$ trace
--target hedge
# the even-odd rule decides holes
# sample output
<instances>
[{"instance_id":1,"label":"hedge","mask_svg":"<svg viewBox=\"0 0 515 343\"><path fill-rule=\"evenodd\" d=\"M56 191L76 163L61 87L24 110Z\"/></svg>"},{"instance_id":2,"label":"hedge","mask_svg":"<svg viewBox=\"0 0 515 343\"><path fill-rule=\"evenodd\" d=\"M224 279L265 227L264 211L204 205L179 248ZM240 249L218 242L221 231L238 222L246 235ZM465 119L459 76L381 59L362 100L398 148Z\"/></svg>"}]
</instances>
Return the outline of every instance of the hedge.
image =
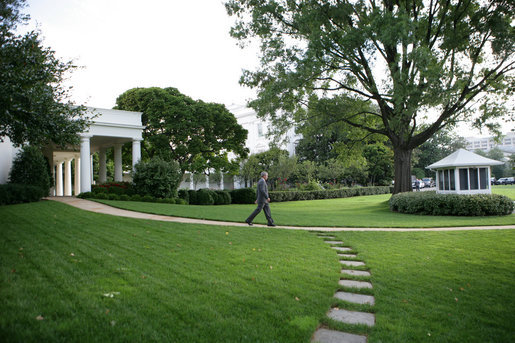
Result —
<instances>
[{"instance_id":1,"label":"hedge","mask_svg":"<svg viewBox=\"0 0 515 343\"><path fill-rule=\"evenodd\" d=\"M256 190L252 188L243 188L239 189L235 189L230 191L230 194L232 201L233 204L253 204L256 200Z\"/></svg>"},{"instance_id":2,"label":"hedge","mask_svg":"<svg viewBox=\"0 0 515 343\"><path fill-rule=\"evenodd\" d=\"M269 192L270 198L272 202L296 201L303 200L332 199L335 198L343 198L357 196L367 195L388 194L392 192L389 186L379 186L377 187L355 187L330 190L312 191L273 191ZM253 202L254 202L255 196Z\"/></svg>"},{"instance_id":3,"label":"hedge","mask_svg":"<svg viewBox=\"0 0 515 343\"><path fill-rule=\"evenodd\" d=\"M414 192L400 193L392 196L389 202L391 211L412 214L437 215L468 216L484 216L507 215L511 214L514 209L513 201L508 197L496 194L477 194L473 195L453 194L438 194L432 190L427 192Z\"/></svg>"},{"instance_id":4,"label":"hedge","mask_svg":"<svg viewBox=\"0 0 515 343\"><path fill-rule=\"evenodd\" d=\"M152 202L174 204L187 204L186 200L179 198L155 198L149 195L142 196L138 194L131 195L124 194L120 195L112 193L106 193L101 191L100 193L94 192L84 192L78 195L79 198L86 199L90 198L95 199L130 201L147 202Z\"/></svg>"},{"instance_id":5,"label":"hedge","mask_svg":"<svg viewBox=\"0 0 515 343\"><path fill-rule=\"evenodd\" d=\"M0 205L6 205L22 203L39 201L42 197L46 196L46 190L44 190L40 187L32 185L22 184L11 183L0 185Z\"/></svg>"}]
</instances>

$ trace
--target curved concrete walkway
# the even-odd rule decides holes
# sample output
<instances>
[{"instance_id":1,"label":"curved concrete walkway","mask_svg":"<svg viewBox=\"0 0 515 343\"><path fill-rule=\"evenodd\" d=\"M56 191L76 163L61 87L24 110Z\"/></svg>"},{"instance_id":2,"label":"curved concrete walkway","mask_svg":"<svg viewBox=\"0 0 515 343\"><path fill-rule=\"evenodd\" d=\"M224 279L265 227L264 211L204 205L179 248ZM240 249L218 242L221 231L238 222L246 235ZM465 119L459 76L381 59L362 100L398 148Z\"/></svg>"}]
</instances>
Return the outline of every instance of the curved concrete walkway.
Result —
<instances>
[{"instance_id":1,"label":"curved concrete walkway","mask_svg":"<svg viewBox=\"0 0 515 343\"><path fill-rule=\"evenodd\" d=\"M47 197L46 199L63 203L85 210L100 213L112 215L132 218L163 221L180 223L213 225L226 226L230 226L249 227L246 223L229 222L188 218L151 214L132 211L117 208L93 201L72 197ZM400 232L415 231L452 231L475 230L488 230L511 229L515 229L515 225L503 226L488 226L466 227L419 228L356 228L334 227L308 227L286 226L277 225L275 228L313 231L396 231ZM253 224L256 227L266 227L266 225Z\"/></svg>"}]
</instances>

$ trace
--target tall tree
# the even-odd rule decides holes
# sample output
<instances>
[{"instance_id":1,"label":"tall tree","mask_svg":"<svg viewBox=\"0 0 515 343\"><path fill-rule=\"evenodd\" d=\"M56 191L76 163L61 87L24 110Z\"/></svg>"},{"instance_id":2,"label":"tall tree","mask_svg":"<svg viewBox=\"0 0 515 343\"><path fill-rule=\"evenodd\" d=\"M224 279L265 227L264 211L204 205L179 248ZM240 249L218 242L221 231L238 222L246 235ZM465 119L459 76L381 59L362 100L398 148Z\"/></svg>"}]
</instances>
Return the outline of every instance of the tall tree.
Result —
<instances>
[{"instance_id":1,"label":"tall tree","mask_svg":"<svg viewBox=\"0 0 515 343\"><path fill-rule=\"evenodd\" d=\"M478 127L485 125L496 128L489 120L503 115L502 101L513 93L514 48L515 30L512 25L515 3L509 0L417 0L413 1L373 0L227 0L226 5L228 13L237 17L237 21L231 31L232 36L244 42L256 38L261 41L261 67L256 71L245 71L240 81L245 85L258 88L258 99L250 103L261 116L270 116L276 123L285 123L315 94L335 101L326 103L326 113L349 125L388 137L394 150L395 182L394 193L411 190L411 163L412 151L441 129L462 120L471 122ZM345 92L360 100L374 102L378 110L346 113L337 97ZM380 126L366 124L368 117L380 118ZM419 124L429 123L422 130Z\"/></svg>"},{"instance_id":2,"label":"tall tree","mask_svg":"<svg viewBox=\"0 0 515 343\"><path fill-rule=\"evenodd\" d=\"M211 168L225 172L237 173L239 167L237 157L246 157L248 152L245 146L247 132L242 126L238 124L233 114L228 111L224 105L220 104L197 101L181 93L175 88L133 88L120 95L116 101L116 109L136 111L142 112L142 123L145 127L143 135L146 142L142 146L150 157L159 156L167 160L172 159L180 163L182 172L202 173ZM236 158L229 160L229 153L234 154Z\"/></svg>"},{"instance_id":3,"label":"tall tree","mask_svg":"<svg viewBox=\"0 0 515 343\"><path fill-rule=\"evenodd\" d=\"M81 106L76 106L69 100L69 89L63 86L63 81L68 72L76 68L72 63L59 60L51 49L42 45L38 32L32 31L22 35L16 34L17 25L26 23L30 17L22 14L21 10L25 4L25 0L1 0L0 6L0 140L4 137L9 137L12 143L17 146L27 143L38 144L47 143L51 141L59 145L73 144L79 142L78 132L83 131L87 124L84 114L85 108Z\"/></svg>"}]
</instances>

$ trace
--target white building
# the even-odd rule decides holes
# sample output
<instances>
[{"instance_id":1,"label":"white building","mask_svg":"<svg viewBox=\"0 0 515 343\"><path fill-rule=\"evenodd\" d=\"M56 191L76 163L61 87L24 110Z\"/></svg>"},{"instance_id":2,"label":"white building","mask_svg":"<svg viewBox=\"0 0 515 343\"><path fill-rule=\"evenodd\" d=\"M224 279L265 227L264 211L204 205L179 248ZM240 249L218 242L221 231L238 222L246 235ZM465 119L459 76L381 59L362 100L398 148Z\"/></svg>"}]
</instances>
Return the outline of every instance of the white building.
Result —
<instances>
[{"instance_id":1,"label":"white building","mask_svg":"<svg viewBox=\"0 0 515 343\"><path fill-rule=\"evenodd\" d=\"M510 131L505 135L500 143L495 142L493 137L486 137L482 138L474 137L469 137L465 138L468 143L466 149L471 151L476 150L481 150L487 152L492 149L497 147L506 154L511 154L515 153L515 131Z\"/></svg>"},{"instance_id":2,"label":"white building","mask_svg":"<svg viewBox=\"0 0 515 343\"><path fill-rule=\"evenodd\" d=\"M122 145L127 142L132 142L132 162L133 166L140 160L141 152L140 142L142 141L142 132L141 113L107 109L89 108L86 115L93 121L87 131L80 133L80 146L69 146L63 149L52 144L44 148L43 152L52 167L55 183L51 194L59 196L69 196L83 192L90 191L93 179L92 164L92 154L99 152L99 183L106 182L106 150L114 147L114 181L123 181L122 160ZM6 139L0 146L0 183L7 183L12 161L18 150ZM74 164L74 175L72 175L72 160Z\"/></svg>"}]
</instances>

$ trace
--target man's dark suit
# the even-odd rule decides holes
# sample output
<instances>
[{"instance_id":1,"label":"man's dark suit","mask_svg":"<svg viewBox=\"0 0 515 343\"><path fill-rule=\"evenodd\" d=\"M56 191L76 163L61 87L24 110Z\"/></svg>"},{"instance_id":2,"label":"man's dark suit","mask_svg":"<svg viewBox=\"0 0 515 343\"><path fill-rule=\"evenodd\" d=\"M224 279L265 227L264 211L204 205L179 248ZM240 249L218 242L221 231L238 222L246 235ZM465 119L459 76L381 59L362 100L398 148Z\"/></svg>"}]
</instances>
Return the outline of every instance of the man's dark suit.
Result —
<instances>
[{"instance_id":1,"label":"man's dark suit","mask_svg":"<svg viewBox=\"0 0 515 343\"><path fill-rule=\"evenodd\" d=\"M272 225L274 222L271 216L270 207L268 201L269 196L268 191L267 182L262 178L260 178L257 185L257 207L251 215L247 218L246 223L252 223L253 219L263 210L269 225Z\"/></svg>"}]
</instances>

